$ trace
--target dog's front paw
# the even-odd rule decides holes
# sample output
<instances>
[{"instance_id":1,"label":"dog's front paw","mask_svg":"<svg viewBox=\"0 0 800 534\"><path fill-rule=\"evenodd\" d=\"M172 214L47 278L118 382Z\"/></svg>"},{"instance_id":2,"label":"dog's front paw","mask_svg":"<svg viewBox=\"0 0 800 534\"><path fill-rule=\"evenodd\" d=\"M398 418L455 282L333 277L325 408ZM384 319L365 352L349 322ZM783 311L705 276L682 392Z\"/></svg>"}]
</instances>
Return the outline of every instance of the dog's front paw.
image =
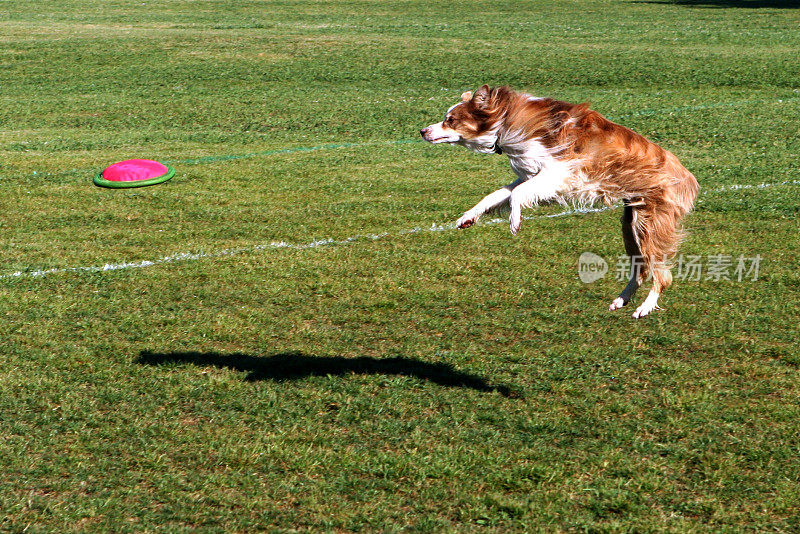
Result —
<instances>
[{"instance_id":1,"label":"dog's front paw","mask_svg":"<svg viewBox=\"0 0 800 534\"><path fill-rule=\"evenodd\" d=\"M521 227L521 215L520 210L516 210L512 208L511 214L509 218L509 225L512 235L516 235Z\"/></svg>"},{"instance_id":2,"label":"dog's front paw","mask_svg":"<svg viewBox=\"0 0 800 534\"><path fill-rule=\"evenodd\" d=\"M465 229L470 227L474 225L478 220L478 216L470 212L466 212L456 223L457 228L461 229Z\"/></svg>"},{"instance_id":3,"label":"dog's front paw","mask_svg":"<svg viewBox=\"0 0 800 534\"><path fill-rule=\"evenodd\" d=\"M609 311L614 311L621 308L629 303L628 302L628 301L624 299L624 298L620 296L613 301L612 302L609 306Z\"/></svg>"}]
</instances>

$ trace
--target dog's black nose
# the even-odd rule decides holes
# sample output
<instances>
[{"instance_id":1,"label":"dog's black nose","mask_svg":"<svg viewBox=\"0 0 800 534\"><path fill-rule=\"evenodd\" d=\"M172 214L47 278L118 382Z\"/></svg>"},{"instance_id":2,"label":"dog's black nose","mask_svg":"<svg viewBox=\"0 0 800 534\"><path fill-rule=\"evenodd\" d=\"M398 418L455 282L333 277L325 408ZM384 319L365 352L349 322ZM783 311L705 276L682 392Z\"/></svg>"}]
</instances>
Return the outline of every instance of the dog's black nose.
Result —
<instances>
[{"instance_id":1,"label":"dog's black nose","mask_svg":"<svg viewBox=\"0 0 800 534\"><path fill-rule=\"evenodd\" d=\"M420 133L422 137L426 137L425 136L427 132L427 128L424 128L420 130Z\"/></svg>"}]
</instances>

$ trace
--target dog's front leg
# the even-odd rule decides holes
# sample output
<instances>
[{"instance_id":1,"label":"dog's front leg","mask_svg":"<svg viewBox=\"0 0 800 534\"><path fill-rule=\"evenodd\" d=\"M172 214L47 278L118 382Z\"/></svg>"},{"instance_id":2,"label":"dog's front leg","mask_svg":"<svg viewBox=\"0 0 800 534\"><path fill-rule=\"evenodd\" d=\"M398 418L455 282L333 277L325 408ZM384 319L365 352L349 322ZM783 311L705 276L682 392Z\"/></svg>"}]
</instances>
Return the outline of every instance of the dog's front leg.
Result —
<instances>
[{"instance_id":1,"label":"dog's front leg","mask_svg":"<svg viewBox=\"0 0 800 534\"><path fill-rule=\"evenodd\" d=\"M564 176L557 171L544 168L534 177L526 181L514 189L509 199L511 212L509 218L510 231L515 236L521 227L521 209L531 207L555 199L564 186Z\"/></svg>"},{"instance_id":2,"label":"dog's front leg","mask_svg":"<svg viewBox=\"0 0 800 534\"><path fill-rule=\"evenodd\" d=\"M483 198L479 203L465 213L456 223L457 227L462 229L467 228L475 224L480 217L485 213L509 200L514 189L521 184L525 180L519 179L514 182L502 188L497 190Z\"/></svg>"}]
</instances>

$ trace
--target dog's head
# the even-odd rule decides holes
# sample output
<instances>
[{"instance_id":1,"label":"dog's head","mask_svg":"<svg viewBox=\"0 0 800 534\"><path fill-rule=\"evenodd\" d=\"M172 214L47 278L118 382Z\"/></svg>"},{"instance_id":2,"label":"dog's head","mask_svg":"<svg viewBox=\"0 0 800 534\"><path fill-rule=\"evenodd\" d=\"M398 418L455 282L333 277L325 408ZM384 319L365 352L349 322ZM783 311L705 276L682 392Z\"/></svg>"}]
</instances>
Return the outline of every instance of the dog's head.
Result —
<instances>
[{"instance_id":1,"label":"dog's head","mask_svg":"<svg viewBox=\"0 0 800 534\"><path fill-rule=\"evenodd\" d=\"M490 89L488 85L484 85L474 93L470 92L463 93L460 102L447 110L443 121L423 128L420 132L424 140L434 144L445 143L462 145L476 152L483 153L491 153L497 151L498 132L502 115L499 103L507 88Z\"/></svg>"}]
</instances>

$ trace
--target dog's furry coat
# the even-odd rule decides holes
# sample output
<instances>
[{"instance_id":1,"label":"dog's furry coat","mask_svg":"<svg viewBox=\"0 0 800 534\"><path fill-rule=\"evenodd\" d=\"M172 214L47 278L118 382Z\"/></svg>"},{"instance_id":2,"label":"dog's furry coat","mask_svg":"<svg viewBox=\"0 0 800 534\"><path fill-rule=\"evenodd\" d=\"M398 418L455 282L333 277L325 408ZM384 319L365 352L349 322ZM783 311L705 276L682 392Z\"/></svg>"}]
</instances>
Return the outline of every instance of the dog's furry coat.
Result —
<instances>
[{"instance_id":1,"label":"dog's furry coat","mask_svg":"<svg viewBox=\"0 0 800 534\"><path fill-rule=\"evenodd\" d=\"M521 209L549 201L570 202L585 205L601 200L609 205L620 200L624 203L622 230L626 251L632 262L631 279L621 294L609 307L613 310L626 305L644 280L652 275L653 287L647 298L634 314L638 319L657 308L658 297L672 282L669 262L675 255L682 236L680 225L682 219L692 208L698 192L698 182L674 155L629 129L609 121L585 104L573 104L548 98L538 98L503 87L491 88L485 85L473 93L463 93L461 102L450 108L443 121L421 130L423 138L429 142L459 144L479 153L505 153L518 180L490 194L458 220L459 229L469 227L485 212L502 205L508 205L511 211L509 220L512 233L516 234L521 224Z\"/></svg>"}]
</instances>

